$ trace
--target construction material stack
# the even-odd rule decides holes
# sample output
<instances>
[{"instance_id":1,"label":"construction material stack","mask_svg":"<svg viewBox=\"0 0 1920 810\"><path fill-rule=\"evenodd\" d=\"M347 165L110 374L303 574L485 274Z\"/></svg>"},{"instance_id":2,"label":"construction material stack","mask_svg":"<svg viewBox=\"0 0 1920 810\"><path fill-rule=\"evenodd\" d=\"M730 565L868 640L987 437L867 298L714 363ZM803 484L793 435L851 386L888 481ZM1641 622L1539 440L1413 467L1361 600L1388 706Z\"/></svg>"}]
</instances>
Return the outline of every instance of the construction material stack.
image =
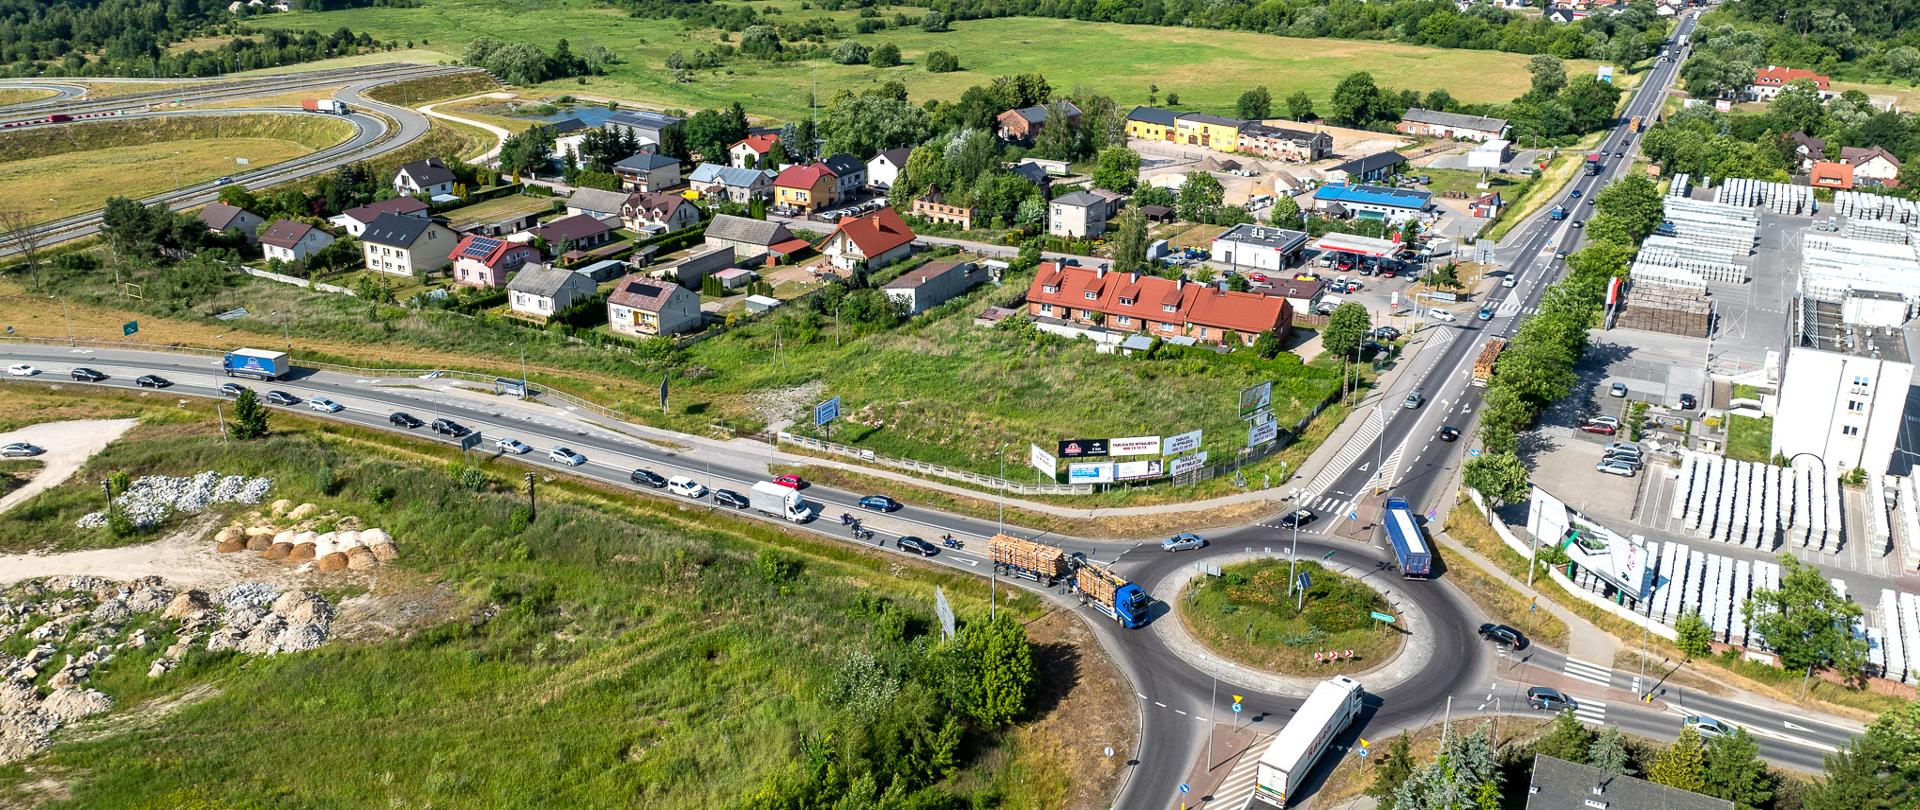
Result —
<instances>
[{"instance_id":1,"label":"construction material stack","mask_svg":"<svg viewBox=\"0 0 1920 810\"><path fill-rule=\"evenodd\" d=\"M1050 586L1063 579L1071 572L1070 560L1062 549L1005 534L997 534L989 540L990 553L995 573L1003 576L1024 578Z\"/></svg>"}]
</instances>

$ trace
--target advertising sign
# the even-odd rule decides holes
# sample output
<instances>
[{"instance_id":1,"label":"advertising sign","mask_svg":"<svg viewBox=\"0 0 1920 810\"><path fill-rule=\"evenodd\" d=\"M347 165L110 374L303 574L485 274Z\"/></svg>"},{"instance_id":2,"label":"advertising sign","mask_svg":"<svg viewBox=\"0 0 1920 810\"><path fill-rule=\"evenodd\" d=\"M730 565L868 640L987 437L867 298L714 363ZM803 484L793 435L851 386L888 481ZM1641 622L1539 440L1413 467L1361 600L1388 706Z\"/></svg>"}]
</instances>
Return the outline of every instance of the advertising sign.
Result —
<instances>
[{"instance_id":1,"label":"advertising sign","mask_svg":"<svg viewBox=\"0 0 1920 810\"><path fill-rule=\"evenodd\" d=\"M823 426L836 419L840 415L841 403L841 398L837 396L817 405L815 413L816 426Z\"/></svg>"},{"instance_id":2,"label":"advertising sign","mask_svg":"<svg viewBox=\"0 0 1920 810\"><path fill-rule=\"evenodd\" d=\"M1252 386L1242 391L1240 398L1239 411L1240 418L1246 419L1255 413L1270 408L1271 400L1272 382L1268 381Z\"/></svg>"},{"instance_id":3,"label":"advertising sign","mask_svg":"<svg viewBox=\"0 0 1920 810\"><path fill-rule=\"evenodd\" d=\"M1114 464L1116 480L1132 480L1158 477L1164 474L1163 462L1158 459L1144 461L1121 462Z\"/></svg>"},{"instance_id":4,"label":"advertising sign","mask_svg":"<svg viewBox=\"0 0 1920 810\"><path fill-rule=\"evenodd\" d=\"M1059 441L1057 456L1061 458L1077 458L1104 457L1109 455L1107 439L1071 439Z\"/></svg>"},{"instance_id":5,"label":"advertising sign","mask_svg":"<svg viewBox=\"0 0 1920 810\"><path fill-rule=\"evenodd\" d=\"M1199 448L1202 440L1202 430L1196 430L1164 438L1160 454L1169 456L1187 453Z\"/></svg>"},{"instance_id":6,"label":"advertising sign","mask_svg":"<svg viewBox=\"0 0 1920 810\"><path fill-rule=\"evenodd\" d=\"M1208 455L1205 451L1193 455L1183 456L1173 459L1171 466L1171 475L1180 476L1201 468L1207 463Z\"/></svg>"},{"instance_id":7,"label":"advertising sign","mask_svg":"<svg viewBox=\"0 0 1920 810\"><path fill-rule=\"evenodd\" d=\"M1161 436L1140 436L1134 437L1113 438L1109 440L1109 454L1113 456L1161 455Z\"/></svg>"},{"instance_id":8,"label":"advertising sign","mask_svg":"<svg viewBox=\"0 0 1920 810\"><path fill-rule=\"evenodd\" d=\"M1050 479L1057 478L1058 472L1057 458L1053 455L1048 453L1036 444L1030 444L1030 463L1043 475Z\"/></svg>"},{"instance_id":9,"label":"advertising sign","mask_svg":"<svg viewBox=\"0 0 1920 810\"><path fill-rule=\"evenodd\" d=\"M1263 443L1272 441L1277 438L1277 423L1271 414L1266 414L1264 419L1256 420L1250 424L1249 431L1248 447L1256 447Z\"/></svg>"},{"instance_id":10,"label":"advertising sign","mask_svg":"<svg viewBox=\"0 0 1920 810\"><path fill-rule=\"evenodd\" d=\"M1068 468L1068 484L1110 483L1114 481L1114 465L1108 462L1071 463Z\"/></svg>"}]
</instances>

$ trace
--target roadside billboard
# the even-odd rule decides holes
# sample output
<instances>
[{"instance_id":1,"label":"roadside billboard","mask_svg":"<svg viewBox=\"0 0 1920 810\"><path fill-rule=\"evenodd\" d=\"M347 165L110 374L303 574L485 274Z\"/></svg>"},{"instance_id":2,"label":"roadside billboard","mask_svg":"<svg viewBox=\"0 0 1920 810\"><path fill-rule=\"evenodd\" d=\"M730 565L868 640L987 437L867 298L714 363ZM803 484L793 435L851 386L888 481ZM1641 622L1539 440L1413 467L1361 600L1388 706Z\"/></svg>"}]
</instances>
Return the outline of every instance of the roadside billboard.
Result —
<instances>
[{"instance_id":1,"label":"roadside billboard","mask_svg":"<svg viewBox=\"0 0 1920 810\"><path fill-rule=\"evenodd\" d=\"M1161 455L1161 436L1140 436L1116 438L1110 439L1108 443L1109 456L1119 456Z\"/></svg>"},{"instance_id":2,"label":"roadside billboard","mask_svg":"<svg viewBox=\"0 0 1920 810\"><path fill-rule=\"evenodd\" d=\"M1199 469L1207 464L1208 454L1203 451L1196 454L1176 458L1172 460L1170 474L1174 476L1181 476Z\"/></svg>"},{"instance_id":3,"label":"roadside billboard","mask_svg":"<svg viewBox=\"0 0 1920 810\"><path fill-rule=\"evenodd\" d=\"M1057 458L1043 449L1038 444L1030 444L1030 463L1043 475L1050 479L1058 478L1058 465Z\"/></svg>"},{"instance_id":4,"label":"roadside billboard","mask_svg":"<svg viewBox=\"0 0 1920 810\"><path fill-rule=\"evenodd\" d=\"M1277 437L1277 422L1270 413L1266 413L1263 419L1257 419L1250 422L1248 444L1249 448L1256 447L1264 443L1272 441Z\"/></svg>"},{"instance_id":5,"label":"roadside billboard","mask_svg":"<svg viewBox=\"0 0 1920 810\"><path fill-rule=\"evenodd\" d=\"M1183 454L1199 448L1202 440L1202 430L1196 430L1164 438L1160 454L1170 456Z\"/></svg>"},{"instance_id":6,"label":"roadside billboard","mask_svg":"<svg viewBox=\"0 0 1920 810\"><path fill-rule=\"evenodd\" d=\"M1057 457L1069 459L1077 458L1104 457L1109 455L1107 439L1070 439L1058 441Z\"/></svg>"},{"instance_id":7,"label":"roadside billboard","mask_svg":"<svg viewBox=\"0 0 1920 810\"><path fill-rule=\"evenodd\" d=\"M1163 462L1158 459L1143 461L1121 462L1114 464L1114 476L1116 480L1132 480L1158 477L1164 474Z\"/></svg>"},{"instance_id":8,"label":"roadside billboard","mask_svg":"<svg viewBox=\"0 0 1920 810\"><path fill-rule=\"evenodd\" d=\"M1114 464L1110 462L1087 462L1070 464L1068 468L1068 484L1110 483L1114 481Z\"/></svg>"},{"instance_id":9,"label":"roadside billboard","mask_svg":"<svg viewBox=\"0 0 1920 810\"><path fill-rule=\"evenodd\" d=\"M1239 412L1240 417L1244 419L1249 417L1258 412L1269 409L1271 404L1271 393L1273 383L1269 381L1254 385L1243 390L1240 395Z\"/></svg>"}]
</instances>

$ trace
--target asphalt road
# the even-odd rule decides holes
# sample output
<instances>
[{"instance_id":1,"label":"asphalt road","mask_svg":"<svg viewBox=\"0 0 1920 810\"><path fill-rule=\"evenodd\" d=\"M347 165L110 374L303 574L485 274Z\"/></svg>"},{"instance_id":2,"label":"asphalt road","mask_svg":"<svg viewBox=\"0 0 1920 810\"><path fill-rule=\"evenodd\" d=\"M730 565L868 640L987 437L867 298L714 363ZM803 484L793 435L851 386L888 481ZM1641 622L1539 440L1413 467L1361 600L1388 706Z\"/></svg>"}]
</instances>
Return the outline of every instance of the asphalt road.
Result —
<instances>
[{"instance_id":1,"label":"asphalt road","mask_svg":"<svg viewBox=\"0 0 1920 810\"><path fill-rule=\"evenodd\" d=\"M0 81L0 87L43 87L73 91L60 96L0 107L0 124L43 117L53 113L91 116L145 110L160 104L178 105L257 96L308 88L385 79L390 81L469 69L393 62L393 64L298 72L240 79L177 80L184 87L87 99L84 87L39 79L14 83Z\"/></svg>"}]
</instances>

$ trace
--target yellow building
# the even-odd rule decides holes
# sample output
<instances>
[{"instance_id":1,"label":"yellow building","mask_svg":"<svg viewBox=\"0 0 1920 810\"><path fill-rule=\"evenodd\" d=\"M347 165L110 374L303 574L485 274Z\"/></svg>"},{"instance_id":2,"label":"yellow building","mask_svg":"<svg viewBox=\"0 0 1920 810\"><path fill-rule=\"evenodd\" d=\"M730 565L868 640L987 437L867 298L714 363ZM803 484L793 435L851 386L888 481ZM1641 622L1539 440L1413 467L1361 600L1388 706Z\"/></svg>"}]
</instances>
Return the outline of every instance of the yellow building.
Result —
<instances>
[{"instance_id":1,"label":"yellow building","mask_svg":"<svg viewBox=\"0 0 1920 810\"><path fill-rule=\"evenodd\" d=\"M1128 114L1125 125L1125 131L1130 138L1157 141L1176 141L1175 134L1177 113L1169 110L1143 106L1137 106Z\"/></svg>"},{"instance_id":2,"label":"yellow building","mask_svg":"<svg viewBox=\"0 0 1920 810\"><path fill-rule=\"evenodd\" d=\"M1178 116L1175 122L1175 140L1181 143L1206 147L1223 152L1236 152L1238 148L1239 131L1245 122L1225 117L1198 113L1186 113Z\"/></svg>"},{"instance_id":3,"label":"yellow building","mask_svg":"<svg viewBox=\"0 0 1920 810\"><path fill-rule=\"evenodd\" d=\"M776 205L797 209L810 212L833 204L833 192L836 182L836 176L822 164L789 166L778 175L774 183Z\"/></svg>"}]
</instances>

